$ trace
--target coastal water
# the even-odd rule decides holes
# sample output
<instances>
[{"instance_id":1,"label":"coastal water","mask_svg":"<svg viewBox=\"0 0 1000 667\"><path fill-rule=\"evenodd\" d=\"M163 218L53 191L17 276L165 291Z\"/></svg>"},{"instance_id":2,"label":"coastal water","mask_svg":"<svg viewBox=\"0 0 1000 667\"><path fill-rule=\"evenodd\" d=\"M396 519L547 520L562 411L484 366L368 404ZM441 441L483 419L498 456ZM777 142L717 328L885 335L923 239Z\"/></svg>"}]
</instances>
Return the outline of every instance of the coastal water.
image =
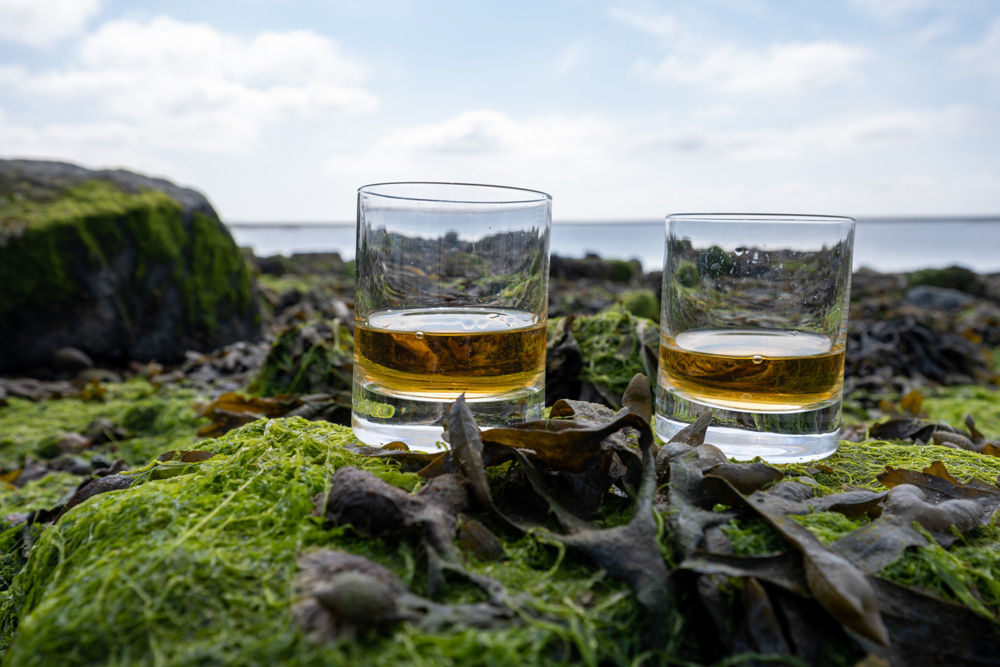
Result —
<instances>
[{"instance_id":1,"label":"coastal water","mask_svg":"<svg viewBox=\"0 0 1000 667\"><path fill-rule=\"evenodd\" d=\"M881 218L859 219L856 229L854 268L868 267L884 272L895 272L958 265L982 273L1000 273L1000 216L976 218ZM589 223L562 223L555 221L552 227L551 253L562 256L582 257L588 253L595 253L605 258L638 259L647 271L659 269L662 263L664 240L664 224L656 221L629 221ZM257 256L334 251L351 260L355 252L355 227L353 223L330 224L232 223L229 226L239 246L252 247Z\"/></svg>"}]
</instances>

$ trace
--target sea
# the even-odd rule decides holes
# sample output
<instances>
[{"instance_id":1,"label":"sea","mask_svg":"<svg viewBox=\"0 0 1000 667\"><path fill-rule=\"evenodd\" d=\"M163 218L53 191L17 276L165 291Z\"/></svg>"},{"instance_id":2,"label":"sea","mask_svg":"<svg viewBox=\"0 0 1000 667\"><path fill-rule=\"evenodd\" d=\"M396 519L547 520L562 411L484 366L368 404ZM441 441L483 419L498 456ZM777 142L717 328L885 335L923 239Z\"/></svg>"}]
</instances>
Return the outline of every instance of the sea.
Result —
<instances>
[{"instance_id":1,"label":"sea","mask_svg":"<svg viewBox=\"0 0 1000 667\"><path fill-rule=\"evenodd\" d=\"M854 270L865 267L886 273L952 266L961 266L980 273L1000 273L1000 216L975 217L893 218L858 218L855 235ZM551 254L580 258L592 253L608 259L639 260L645 271L659 270L662 266L665 230L663 221L626 220L597 222L553 222L551 237ZM338 252L345 260L354 259L356 244L355 223L233 223L228 225L238 245L251 248L258 257L319 252Z\"/></svg>"}]
</instances>

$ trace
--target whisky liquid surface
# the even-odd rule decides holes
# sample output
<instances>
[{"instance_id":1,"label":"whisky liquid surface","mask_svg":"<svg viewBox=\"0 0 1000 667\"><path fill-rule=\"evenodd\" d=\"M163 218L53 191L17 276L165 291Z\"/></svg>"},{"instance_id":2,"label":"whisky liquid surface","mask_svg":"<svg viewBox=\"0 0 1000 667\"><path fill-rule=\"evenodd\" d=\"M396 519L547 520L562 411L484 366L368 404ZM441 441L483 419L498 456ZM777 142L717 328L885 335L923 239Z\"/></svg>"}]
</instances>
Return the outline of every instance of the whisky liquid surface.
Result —
<instances>
[{"instance_id":1,"label":"whisky liquid surface","mask_svg":"<svg viewBox=\"0 0 1000 667\"><path fill-rule=\"evenodd\" d=\"M734 410L772 412L809 409L841 399L845 353L842 345L835 346L824 336L800 332L745 330L683 332L673 339L664 336L660 348L659 383L672 392L692 401Z\"/></svg>"},{"instance_id":2,"label":"whisky liquid surface","mask_svg":"<svg viewBox=\"0 0 1000 667\"><path fill-rule=\"evenodd\" d=\"M383 393L451 401L464 391L469 399L495 397L543 386L545 366L546 324L529 312L495 309L432 308L410 310L380 311L355 324L355 370L363 384L376 384Z\"/></svg>"}]
</instances>

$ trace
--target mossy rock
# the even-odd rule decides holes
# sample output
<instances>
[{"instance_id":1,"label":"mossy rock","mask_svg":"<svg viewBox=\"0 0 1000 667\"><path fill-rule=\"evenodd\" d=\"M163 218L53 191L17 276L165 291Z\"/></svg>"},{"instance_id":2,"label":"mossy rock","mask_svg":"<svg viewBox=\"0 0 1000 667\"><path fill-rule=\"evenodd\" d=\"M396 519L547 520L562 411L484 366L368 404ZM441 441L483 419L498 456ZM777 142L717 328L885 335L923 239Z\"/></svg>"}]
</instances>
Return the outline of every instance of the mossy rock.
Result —
<instances>
[{"instance_id":1,"label":"mossy rock","mask_svg":"<svg viewBox=\"0 0 1000 667\"><path fill-rule=\"evenodd\" d=\"M622 307L629 312L638 317L654 321L658 321L660 317L660 304L656 294L652 289L642 288L626 292L622 298Z\"/></svg>"},{"instance_id":2,"label":"mossy rock","mask_svg":"<svg viewBox=\"0 0 1000 667\"><path fill-rule=\"evenodd\" d=\"M259 306L249 267L213 208L201 194L165 182L122 171L92 171L64 163L21 160L0 160L0 373L47 365L54 350L63 347L80 348L99 363L123 363L129 360L173 362L181 359L185 350L211 350L235 341L258 338L261 332Z\"/></svg>"},{"instance_id":3,"label":"mossy rock","mask_svg":"<svg viewBox=\"0 0 1000 667\"><path fill-rule=\"evenodd\" d=\"M918 286L923 285L942 288L950 288L976 296L984 296L984 286L982 278L977 274L969 269L959 266L951 266L944 268L919 270L908 275L909 286Z\"/></svg>"}]
</instances>

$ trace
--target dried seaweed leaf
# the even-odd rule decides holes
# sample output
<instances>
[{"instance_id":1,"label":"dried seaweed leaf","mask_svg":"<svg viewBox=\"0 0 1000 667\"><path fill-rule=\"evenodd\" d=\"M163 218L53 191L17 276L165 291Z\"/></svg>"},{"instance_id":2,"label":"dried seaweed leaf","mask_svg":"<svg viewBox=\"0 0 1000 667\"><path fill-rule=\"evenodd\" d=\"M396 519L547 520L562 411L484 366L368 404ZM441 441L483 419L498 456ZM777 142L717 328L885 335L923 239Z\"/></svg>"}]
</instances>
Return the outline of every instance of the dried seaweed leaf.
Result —
<instances>
[{"instance_id":1,"label":"dried seaweed leaf","mask_svg":"<svg viewBox=\"0 0 1000 667\"><path fill-rule=\"evenodd\" d=\"M915 417L920 416L924 398L923 394L919 390L913 389L900 399L900 407L907 412Z\"/></svg>"},{"instance_id":2,"label":"dried seaweed leaf","mask_svg":"<svg viewBox=\"0 0 1000 667\"><path fill-rule=\"evenodd\" d=\"M803 555L807 582L811 591L821 606L845 626L882 645L888 645L888 635L880 616L874 591L861 572L845 558L825 549L809 531L784 513L780 499L772 499L758 490L747 499L747 506L753 509L784 537L798 547Z\"/></svg>"},{"instance_id":3,"label":"dried seaweed leaf","mask_svg":"<svg viewBox=\"0 0 1000 667\"><path fill-rule=\"evenodd\" d=\"M657 522L652 500L656 490L655 470L652 452L653 436L648 422L625 408L615 421L621 426L630 426L640 433L639 444L642 454L643 473L634 515L628 524L604 530L585 530L558 538L569 545L584 552L611 575L626 581L646 613L644 643L651 648L664 648L667 637L665 620L671 609L668 573L657 543Z\"/></svg>"},{"instance_id":4,"label":"dried seaweed leaf","mask_svg":"<svg viewBox=\"0 0 1000 667\"><path fill-rule=\"evenodd\" d=\"M696 551L677 567L681 570L688 570L704 574L720 574L732 577L751 577L770 582L802 597L811 596L805 577L801 555L792 551L760 556L744 556L720 554L701 551Z\"/></svg>"},{"instance_id":5,"label":"dried seaweed leaf","mask_svg":"<svg viewBox=\"0 0 1000 667\"><path fill-rule=\"evenodd\" d=\"M763 463L750 462L737 464L731 463L724 463L715 465L705 469L704 473L725 479L742 494L749 494L773 482L781 480L785 475L780 471Z\"/></svg>"},{"instance_id":6,"label":"dried seaweed leaf","mask_svg":"<svg viewBox=\"0 0 1000 667\"><path fill-rule=\"evenodd\" d=\"M524 530L501 512L494 504L485 470L483 458L483 443L478 426L463 394L455 400L449 413L448 426L448 433L451 446L451 455L469 484L474 497L481 507L489 510L499 519L512 528L519 531Z\"/></svg>"},{"instance_id":7,"label":"dried seaweed leaf","mask_svg":"<svg viewBox=\"0 0 1000 667\"><path fill-rule=\"evenodd\" d=\"M1000 489L983 483L972 485L957 483L954 477L947 473L943 465L939 468L931 465L927 470L943 471L944 477L926 471L922 472L886 467L886 472L877 475L877 479L886 486L893 487L904 484L909 484L917 487L924 493L931 504L937 504L946 500L974 500L983 510L982 519L984 523L991 520L994 512L1000 507Z\"/></svg>"},{"instance_id":8,"label":"dried seaweed leaf","mask_svg":"<svg viewBox=\"0 0 1000 667\"><path fill-rule=\"evenodd\" d=\"M743 581L741 596L743 611L741 622L736 632L734 644L735 652L741 653L749 651L761 654L769 654L786 655L792 653L782 630L781 624L769 597L763 586L753 577L746 577Z\"/></svg>"},{"instance_id":9,"label":"dried seaweed leaf","mask_svg":"<svg viewBox=\"0 0 1000 667\"><path fill-rule=\"evenodd\" d=\"M631 380L624 393L622 400L622 405L641 417L649 423L652 423L652 398L649 379L644 374L636 374Z\"/></svg>"},{"instance_id":10,"label":"dried seaweed leaf","mask_svg":"<svg viewBox=\"0 0 1000 667\"><path fill-rule=\"evenodd\" d=\"M1000 654L1000 638L994 625L967 608L927 593L899 585L870 575L869 580L877 593L884 621L893 640L889 655L891 664L912 667L938 667L946 665L961 665L971 667L985 667L995 665Z\"/></svg>"},{"instance_id":11,"label":"dried seaweed leaf","mask_svg":"<svg viewBox=\"0 0 1000 667\"><path fill-rule=\"evenodd\" d=\"M913 418L895 418L883 423L873 425L869 432L871 438L889 440L911 440L926 443L931 441L934 433L938 431L942 432L957 433L956 429L946 424L931 422L926 420Z\"/></svg>"}]
</instances>

